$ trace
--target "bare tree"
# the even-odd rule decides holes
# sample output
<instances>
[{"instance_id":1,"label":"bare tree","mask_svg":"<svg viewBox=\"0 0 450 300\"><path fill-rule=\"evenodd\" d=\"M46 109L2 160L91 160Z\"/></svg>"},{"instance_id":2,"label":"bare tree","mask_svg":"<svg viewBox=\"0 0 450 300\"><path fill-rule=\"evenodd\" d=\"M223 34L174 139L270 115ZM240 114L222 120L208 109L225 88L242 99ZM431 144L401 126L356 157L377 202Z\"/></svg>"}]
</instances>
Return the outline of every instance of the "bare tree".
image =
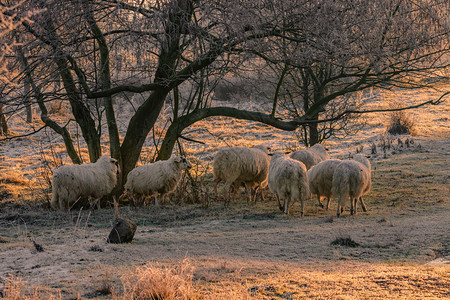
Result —
<instances>
[{"instance_id":1,"label":"bare tree","mask_svg":"<svg viewBox=\"0 0 450 300\"><path fill-rule=\"evenodd\" d=\"M23 75L31 79L31 88L45 118L45 124L64 136L66 147L70 147L71 136L67 129L50 119L46 111L45 103L61 97L70 104L74 118L80 128L92 162L101 155L100 141L102 121L106 118L111 155L121 162L123 179L137 162L146 138L158 119L169 94L173 94L173 117L160 151L159 159L167 159L185 128L210 116L224 116L261 122L285 130L294 130L303 125L324 122L318 115L332 101L341 97L370 87L410 83L416 77L448 66L448 46L445 1L382 0L375 3L353 0L327 1L323 0L286 2L281 0L259 1L248 0L214 1L198 0L144 1L130 0L122 1L112 0L94 1L80 0L60 1L29 0L25 10L40 10L40 14L21 22L20 41L27 41L23 46ZM215 79L219 78L243 62L258 62L262 60L300 71L308 81L305 91L314 98L304 111L294 116L283 115L276 94L270 111L249 111L230 106L214 107L208 99ZM140 94L144 99L130 119L122 141L119 137L114 104L132 94ZM287 73L275 83L277 94L285 81ZM55 72L62 83L62 89L55 93ZM194 92L188 97L180 96L178 91L189 88ZM355 111L340 112L334 119ZM74 162L80 162L78 155L70 155Z\"/></svg>"},{"instance_id":2,"label":"bare tree","mask_svg":"<svg viewBox=\"0 0 450 300\"><path fill-rule=\"evenodd\" d=\"M349 101L356 92L372 88L418 87L424 85L424 77L437 76L439 71L447 70L449 65L448 25L445 21L448 17L448 3L441 1L381 1L376 4L362 1L312 1L308 7L308 14L304 14L303 23L309 27L307 31L288 30L283 39L273 39L272 52L255 52L266 61L275 75L277 84L284 93L276 93L272 113L275 114L276 106L281 106L280 117L283 111L287 112L288 117L297 119L306 115L312 122L302 125L303 140L306 145L312 145L337 133L348 129L349 114L343 112L356 109L354 101ZM330 118L330 122L323 121Z\"/></svg>"}]
</instances>

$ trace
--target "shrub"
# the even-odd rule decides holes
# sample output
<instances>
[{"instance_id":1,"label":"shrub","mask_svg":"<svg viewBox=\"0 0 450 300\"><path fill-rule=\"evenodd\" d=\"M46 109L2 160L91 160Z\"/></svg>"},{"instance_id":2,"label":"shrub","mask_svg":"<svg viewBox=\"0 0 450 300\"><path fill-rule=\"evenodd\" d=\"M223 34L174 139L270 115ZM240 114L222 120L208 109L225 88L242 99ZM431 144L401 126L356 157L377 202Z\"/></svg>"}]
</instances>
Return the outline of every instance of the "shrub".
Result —
<instances>
[{"instance_id":1,"label":"shrub","mask_svg":"<svg viewBox=\"0 0 450 300\"><path fill-rule=\"evenodd\" d=\"M413 131L414 124L405 111L395 111L391 113L387 131L389 133L392 135L407 134L411 134Z\"/></svg>"},{"instance_id":2,"label":"shrub","mask_svg":"<svg viewBox=\"0 0 450 300\"><path fill-rule=\"evenodd\" d=\"M136 271L122 276L122 281L124 288L123 299L150 299L154 300L159 299L165 299L169 300L174 299L195 299L193 283L193 269L188 260L184 259L181 264L172 268L149 265L137 268Z\"/></svg>"}]
</instances>

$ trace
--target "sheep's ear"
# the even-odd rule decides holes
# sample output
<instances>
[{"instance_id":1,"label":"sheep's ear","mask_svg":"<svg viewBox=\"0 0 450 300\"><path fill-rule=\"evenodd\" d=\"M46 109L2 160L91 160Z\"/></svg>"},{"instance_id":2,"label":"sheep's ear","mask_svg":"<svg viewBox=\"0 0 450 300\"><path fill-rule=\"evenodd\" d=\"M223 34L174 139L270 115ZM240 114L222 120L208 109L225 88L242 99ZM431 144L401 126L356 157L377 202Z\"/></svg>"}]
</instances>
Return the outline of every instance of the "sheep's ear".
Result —
<instances>
[{"instance_id":1,"label":"sheep's ear","mask_svg":"<svg viewBox=\"0 0 450 300\"><path fill-rule=\"evenodd\" d=\"M174 161L178 163L182 162L183 158L179 156L178 156L174 158Z\"/></svg>"}]
</instances>

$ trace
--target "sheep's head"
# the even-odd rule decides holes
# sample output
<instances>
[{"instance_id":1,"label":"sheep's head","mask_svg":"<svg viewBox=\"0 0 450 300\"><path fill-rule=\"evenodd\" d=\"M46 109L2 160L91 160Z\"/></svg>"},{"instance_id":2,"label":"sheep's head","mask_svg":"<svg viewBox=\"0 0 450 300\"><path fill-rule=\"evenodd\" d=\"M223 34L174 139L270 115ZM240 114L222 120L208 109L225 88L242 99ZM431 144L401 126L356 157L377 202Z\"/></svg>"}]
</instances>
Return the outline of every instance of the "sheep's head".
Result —
<instances>
[{"instance_id":1,"label":"sheep's head","mask_svg":"<svg viewBox=\"0 0 450 300\"><path fill-rule=\"evenodd\" d=\"M96 163L101 164L106 168L110 168L111 165L112 167L112 168L114 171L114 173L119 174L120 172L120 167L118 162L116 159L112 158L108 155L104 155L100 157Z\"/></svg>"},{"instance_id":2,"label":"sheep's head","mask_svg":"<svg viewBox=\"0 0 450 300\"><path fill-rule=\"evenodd\" d=\"M192 167L190 163L187 161L185 157L181 156L177 157L175 157L174 161L178 168L183 170L186 169L190 169Z\"/></svg>"},{"instance_id":3,"label":"sheep's head","mask_svg":"<svg viewBox=\"0 0 450 300\"><path fill-rule=\"evenodd\" d=\"M260 150L267 154L269 154L269 153L271 149L271 147L265 144L262 144L258 145L252 147Z\"/></svg>"},{"instance_id":4,"label":"sheep's head","mask_svg":"<svg viewBox=\"0 0 450 300\"><path fill-rule=\"evenodd\" d=\"M110 163L114 165L116 169L116 174L119 174L120 172L120 166L117 160L113 158L110 158Z\"/></svg>"},{"instance_id":5,"label":"sheep's head","mask_svg":"<svg viewBox=\"0 0 450 300\"><path fill-rule=\"evenodd\" d=\"M311 147L311 148L320 153L326 153L328 150L324 145L320 144L316 144Z\"/></svg>"}]
</instances>

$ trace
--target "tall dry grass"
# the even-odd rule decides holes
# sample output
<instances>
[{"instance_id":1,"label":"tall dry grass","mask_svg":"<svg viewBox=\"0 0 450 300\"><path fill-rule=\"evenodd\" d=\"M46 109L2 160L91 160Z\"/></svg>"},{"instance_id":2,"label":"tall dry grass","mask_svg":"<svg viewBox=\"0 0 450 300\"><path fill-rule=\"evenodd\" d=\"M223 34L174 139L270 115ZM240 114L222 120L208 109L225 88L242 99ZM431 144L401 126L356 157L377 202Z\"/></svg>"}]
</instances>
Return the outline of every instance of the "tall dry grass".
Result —
<instances>
[{"instance_id":1,"label":"tall dry grass","mask_svg":"<svg viewBox=\"0 0 450 300\"><path fill-rule=\"evenodd\" d=\"M4 285L3 289L0 294L0 297L7 300L33 300L46 299L50 300L57 299L63 299L61 294L59 291L56 295L46 290L42 287L31 287L28 283L21 280L21 278L11 275L9 278L1 278L0 282L4 280Z\"/></svg>"},{"instance_id":2,"label":"tall dry grass","mask_svg":"<svg viewBox=\"0 0 450 300\"><path fill-rule=\"evenodd\" d=\"M139 267L135 271L125 274L121 278L124 288L123 299L149 299L153 300L162 299L172 300L179 299L197 299L198 297L195 292L193 281L193 268L190 263L189 260L185 259L178 265L171 267L164 267L157 265L147 265L143 267Z\"/></svg>"}]
</instances>

